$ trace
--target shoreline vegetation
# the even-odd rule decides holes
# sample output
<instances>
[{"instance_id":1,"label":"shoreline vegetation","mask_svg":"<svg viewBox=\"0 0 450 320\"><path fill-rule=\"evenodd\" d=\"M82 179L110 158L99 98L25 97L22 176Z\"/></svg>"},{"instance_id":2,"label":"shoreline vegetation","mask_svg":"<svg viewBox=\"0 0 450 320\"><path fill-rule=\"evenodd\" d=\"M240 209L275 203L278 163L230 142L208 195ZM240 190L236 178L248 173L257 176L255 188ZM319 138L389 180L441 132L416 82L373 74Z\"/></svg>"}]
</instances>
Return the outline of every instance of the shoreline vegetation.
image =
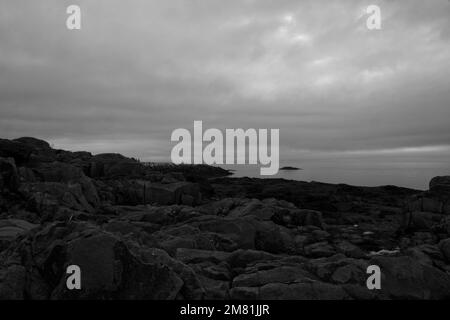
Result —
<instances>
[{"instance_id":1,"label":"shoreline vegetation","mask_svg":"<svg viewBox=\"0 0 450 320\"><path fill-rule=\"evenodd\" d=\"M0 139L0 299L242 299L325 299L329 300L424 299L450 299L450 176L431 178L428 191L423 191L393 186L367 187L280 179L236 178L229 176L233 171L204 165L181 165L146 163L114 153L96 154L53 149L46 141L27 137L12 140ZM66 267L70 265L79 265L83 276L90 280L82 283L82 291L66 289ZM372 265L380 266L383 274L381 290L367 290L367 268Z\"/></svg>"}]
</instances>

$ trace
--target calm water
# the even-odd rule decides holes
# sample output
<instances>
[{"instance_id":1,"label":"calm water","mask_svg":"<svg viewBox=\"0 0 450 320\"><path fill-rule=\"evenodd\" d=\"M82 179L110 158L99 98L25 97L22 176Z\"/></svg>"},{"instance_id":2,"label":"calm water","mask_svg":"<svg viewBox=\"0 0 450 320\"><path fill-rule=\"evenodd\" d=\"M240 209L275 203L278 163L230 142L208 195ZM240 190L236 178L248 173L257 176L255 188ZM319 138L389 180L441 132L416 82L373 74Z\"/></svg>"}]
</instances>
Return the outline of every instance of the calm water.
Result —
<instances>
[{"instance_id":1,"label":"calm water","mask_svg":"<svg viewBox=\"0 0 450 320\"><path fill-rule=\"evenodd\" d=\"M417 163L363 163L359 162L355 163L339 163L331 165L318 161L309 163L299 164L292 163L284 164L303 168L303 170L293 171L279 171L277 175L271 176L260 176L258 166L226 166L227 169L235 170L233 176L237 177L280 178L304 181L315 181L331 183L342 183L360 186L369 186L392 185L422 190L428 189L428 183L432 177L440 175L450 175L450 165L447 163L435 163L429 164L421 162Z\"/></svg>"}]
</instances>

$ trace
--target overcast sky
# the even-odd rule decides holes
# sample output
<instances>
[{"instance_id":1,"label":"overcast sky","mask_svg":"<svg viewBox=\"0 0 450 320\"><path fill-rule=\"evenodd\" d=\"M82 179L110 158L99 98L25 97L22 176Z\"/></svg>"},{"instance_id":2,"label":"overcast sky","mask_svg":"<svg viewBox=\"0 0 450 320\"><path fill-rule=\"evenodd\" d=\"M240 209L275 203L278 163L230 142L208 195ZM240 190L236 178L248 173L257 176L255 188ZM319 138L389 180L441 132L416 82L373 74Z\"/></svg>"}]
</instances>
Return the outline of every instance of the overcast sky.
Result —
<instances>
[{"instance_id":1,"label":"overcast sky","mask_svg":"<svg viewBox=\"0 0 450 320\"><path fill-rule=\"evenodd\" d=\"M335 1L265 0L226 1L222 0L98 0L92 1L30 0L0 0L0 138L32 136L47 140L59 148L100 152L119 152L144 159L169 160L171 147L170 134L176 128L192 129L194 120L203 120L204 128L280 128L281 158L294 158L301 154L338 155L416 154L424 158L450 153L450 93L449 86L450 64L450 2L446 0ZM66 6L77 3L82 8L82 31L70 31L65 28ZM367 31L365 10L370 3L380 5L382 12L382 31Z\"/></svg>"}]
</instances>

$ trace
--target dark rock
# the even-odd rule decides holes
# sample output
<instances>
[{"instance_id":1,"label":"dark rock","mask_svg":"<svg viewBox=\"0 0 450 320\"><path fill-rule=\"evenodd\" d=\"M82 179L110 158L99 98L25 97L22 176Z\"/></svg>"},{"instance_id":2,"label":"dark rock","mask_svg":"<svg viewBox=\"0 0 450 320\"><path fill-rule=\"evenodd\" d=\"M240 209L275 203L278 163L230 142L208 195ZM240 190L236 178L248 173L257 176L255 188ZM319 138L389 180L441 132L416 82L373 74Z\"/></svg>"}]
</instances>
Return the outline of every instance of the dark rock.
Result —
<instances>
[{"instance_id":1,"label":"dark rock","mask_svg":"<svg viewBox=\"0 0 450 320\"><path fill-rule=\"evenodd\" d=\"M227 261L232 267L237 268L243 268L250 264L261 261L269 261L279 259L276 255L271 254L264 251L250 250L244 250L240 249L233 252L229 257Z\"/></svg>"},{"instance_id":2,"label":"dark rock","mask_svg":"<svg viewBox=\"0 0 450 320\"><path fill-rule=\"evenodd\" d=\"M200 280L205 290L205 294L204 298L208 300L221 300L230 299L229 292L229 281L225 281L213 279L203 276L199 276Z\"/></svg>"},{"instance_id":3,"label":"dark rock","mask_svg":"<svg viewBox=\"0 0 450 320\"><path fill-rule=\"evenodd\" d=\"M119 154L105 153L107 154L100 154L96 155L90 159L90 169L89 176L93 178L99 178L103 177L112 178L125 178L123 177L133 178L137 177L143 174L145 169L143 165L135 160L125 157Z\"/></svg>"},{"instance_id":4,"label":"dark rock","mask_svg":"<svg viewBox=\"0 0 450 320\"><path fill-rule=\"evenodd\" d=\"M430 191L439 192L445 192L449 194L450 196L450 176L437 176L439 177L435 177L430 181L429 186Z\"/></svg>"},{"instance_id":5,"label":"dark rock","mask_svg":"<svg viewBox=\"0 0 450 320\"><path fill-rule=\"evenodd\" d=\"M185 179L182 173L176 172L172 172L163 176L161 183L166 184L172 183L176 183L181 181L185 181Z\"/></svg>"},{"instance_id":6,"label":"dark rock","mask_svg":"<svg viewBox=\"0 0 450 320\"><path fill-rule=\"evenodd\" d=\"M7 241L9 242L15 239L19 235L26 233L36 227L38 226L23 220L13 219L7 219L5 220L0 220L0 241Z\"/></svg>"},{"instance_id":7,"label":"dark rock","mask_svg":"<svg viewBox=\"0 0 450 320\"><path fill-rule=\"evenodd\" d=\"M448 299L450 290L450 258L448 240L450 236L450 200L447 188L447 177L435 177L426 192L392 186L378 187L360 187L278 179L220 178L226 171L216 167L144 163L118 154L102 154L94 156L87 152L73 152L52 149L47 142L31 138L0 141L0 298L23 299L279 299ZM66 290L66 267L75 263L82 268L82 291ZM367 268L370 264L380 265L382 290L366 290Z\"/></svg>"},{"instance_id":8,"label":"dark rock","mask_svg":"<svg viewBox=\"0 0 450 320\"><path fill-rule=\"evenodd\" d=\"M294 241L293 233L290 229L267 222L264 222L259 225L256 235L255 242L255 248L259 250L266 251L270 253L277 254L286 253L290 254L294 254L298 253L298 251Z\"/></svg>"},{"instance_id":9,"label":"dark rock","mask_svg":"<svg viewBox=\"0 0 450 320\"><path fill-rule=\"evenodd\" d=\"M27 205L33 210L37 211L43 216L50 218L61 208L64 207L75 210L93 213L94 209L84 195L82 185L77 183L69 184L65 184L53 182L43 182L41 183L31 183L22 185L20 192L28 201Z\"/></svg>"},{"instance_id":10,"label":"dark rock","mask_svg":"<svg viewBox=\"0 0 450 320\"><path fill-rule=\"evenodd\" d=\"M427 264L422 264L418 262L410 257L403 256L401 257L377 257L372 259L371 264L378 265L382 271L381 289L381 293L393 299L448 299L450 296L450 276L438 269Z\"/></svg>"},{"instance_id":11,"label":"dark rock","mask_svg":"<svg viewBox=\"0 0 450 320\"><path fill-rule=\"evenodd\" d=\"M117 239L107 234L99 234L92 237L73 240L69 244L67 250L67 264L74 264L79 266L83 272L83 286L81 292L73 294L65 289L65 278L52 294L52 298L87 298L98 297L122 299L174 299L182 285L182 281L166 266L155 264L145 264L130 253L125 245Z\"/></svg>"},{"instance_id":12,"label":"dark rock","mask_svg":"<svg viewBox=\"0 0 450 320\"><path fill-rule=\"evenodd\" d=\"M336 245L336 251L342 253L348 257L355 258L361 258L365 257L365 253L357 246L347 241L342 241Z\"/></svg>"},{"instance_id":13,"label":"dark rock","mask_svg":"<svg viewBox=\"0 0 450 320\"><path fill-rule=\"evenodd\" d=\"M347 264L336 269L331 276L331 280L335 283L338 284L344 284L352 282L359 283L363 283L366 278L366 274L365 273L358 265L354 264Z\"/></svg>"},{"instance_id":14,"label":"dark rock","mask_svg":"<svg viewBox=\"0 0 450 320\"><path fill-rule=\"evenodd\" d=\"M150 263L154 264L157 263L168 266L171 269L182 279L183 284L178 296L187 299L194 299L199 300L205 298L206 293L205 289L198 276L191 267L169 256L167 252L163 250L155 248L138 247L138 254L145 263Z\"/></svg>"},{"instance_id":15,"label":"dark rock","mask_svg":"<svg viewBox=\"0 0 450 320\"><path fill-rule=\"evenodd\" d=\"M184 263L196 263L208 261L211 261L215 263L219 263L228 259L231 254L227 252L215 251L200 250L194 249L179 248L176 252L176 256L177 260L179 260Z\"/></svg>"},{"instance_id":16,"label":"dark rock","mask_svg":"<svg viewBox=\"0 0 450 320\"><path fill-rule=\"evenodd\" d=\"M308 256L317 258L318 257L328 257L334 255L336 252L334 248L326 242L319 242L312 244L305 247L305 254Z\"/></svg>"},{"instance_id":17,"label":"dark rock","mask_svg":"<svg viewBox=\"0 0 450 320\"><path fill-rule=\"evenodd\" d=\"M50 150L51 148L49 143L43 140L38 139L31 137L22 137L20 138L12 140L15 141L31 147L36 150Z\"/></svg>"},{"instance_id":18,"label":"dark rock","mask_svg":"<svg viewBox=\"0 0 450 320\"><path fill-rule=\"evenodd\" d=\"M435 213L429 212L413 211L415 212L405 212L405 225L407 229L418 230L429 230L435 225L442 219L441 215Z\"/></svg>"},{"instance_id":19,"label":"dark rock","mask_svg":"<svg viewBox=\"0 0 450 320\"><path fill-rule=\"evenodd\" d=\"M287 171L292 171L301 170L300 168L289 166L286 166L282 167L278 170Z\"/></svg>"},{"instance_id":20,"label":"dark rock","mask_svg":"<svg viewBox=\"0 0 450 320\"><path fill-rule=\"evenodd\" d=\"M239 248L246 249L255 249L255 239L258 225L253 219L249 218L224 219L216 218L211 218L203 221L192 223L192 225L197 227L204 232L210 232L222 235L227 238L236 245L229 249L233 251Z\"/></svg>"},{"instance_id":21,"label":"dark rock","mask_svg":"<svg viewBox=\"0 0 450 320\"><path fill-rule=\"evenodd\" d=\"M26 271L24 267L19 265L12 265L7 268L3 270L0 270L0 300L21 300L25 298L24 293L24 289L26 282Z\"/></svg>"},{"instance_id":22,"label":"dark rock","mask_svg":"<svg viewBox=\"0 0 450 320\"><path fill-rule=\"evenodd\" d=\"M165 205L176 204L182 204L193 205L198 204L201 200L201 196L199 188L197 184L186 182L177 182L175 183L167 184L163 184L151 183L146 185L145 200L146 203L156 203Z\"/></svg>"},{"instance_id":23,"label":"dark rock","mask_svg":"<svg viewBox=\"0 0 450 320\"><path fill-rule=\"evenodd\" d=\"M4 189L15 192L19 189L20 181L14 159L10 158L0 158L0 192Z\"/></svg>"},{"instance_id":24,"label":"dark rock","mask_svg":"<svg viewBox=\"0 0 450 320\"><path fill-rule=\"evenodd\" d=\"M257 300L259 297L259 288L253 287L235 287L230 290L230 295L231 299L236 300Z\"/></svg>"},{"instance_id":25,"label":"dark rock","mask_svg":"<svg viewBox=\"0 0 450 320\"><path fill-rule=\"evenodd\" d=\"M272 283L283 283L287 284L300 281L304 279L310 279L313 277L310 273L299 266L282 266L271 269L241 274L234 278L232 285L234 287L260 287Z\"/></svg>"},{"instance_id":26,"label":"dark rock","mask_svg":"<svg viewBox=\"0 0 450 320\"><path fill-rule=\"evenodd\" d=\"M94 298L113 299L175 299L184 282L166 265L159 263L147 263L130 251L125 243L119 238L103 231L89 224L77 223L68 224L56 223L35 231L35 234L24 240L15 250L22 256L27 274L36 268L42 272L44 282L51 292L46 292L54 299L90 299ZM71 291L67 289L65 268L70 265L78 265L82 272L82 289L78 291ZM30 286L22 281L20 286L14 290L18 292L25 292ZM29 281L30 277L25 277Z\"/></svg>"},{"instance_id":27,"label":"dark rock","mask_svg":"<svg viewBox=\"0 0 450 320\"><path fill-rule=\"evenodd\" d=\"M18 168L19 178L21 182L37 182L37 179L32 169L27 167L20 167Z\"/></svg>"},{"instance_id":28,"label":"dark rock","mask_svg":"<svg viewBox=\"0 0 450 320\"><path fill-rule=\"evenodd\" d=\"M32 153L34 149L28 145L16 141L12 141L4 139L0 139L0 157L7 158L11 157L15 160L16 164L21 165L28 162Z\"/></svg>"},{"instance_id":29,"label":"dark rock","mask_svg":"<svg viewBox=\"0 0 450 320\"><path fill-rule=\"evenodd\" d=\"M103 198L107 198L112 204L121 205L129 205L152 204L169 205L176 204L195 205L201 202L201 193L197 184L188 182L180 182L168 184L155 183L143 180L130 179L124 180L105 180L100 183L97 181L96 186L99 193L103 195Z\"/></svg>"},{"instance_id":30,"label":"dark rock","mask_svg":"<svg viewBox=\"0 0 450 320\"><path fill-rule=\"evenodd\" d=\"M448 262L450 263L450 238L443 240L439 243L439 248L441 249L442 253L447 261Z\"/></svg>"},{"instance_id":31,"label":"dark rock","mask_svg":"<svg viewBox=\"0 0 450 320\"><path fill-rule=\"evenodd\" d=\"M260 288L258 299L266 300L319 300L317 299L326 300L342 300L349 299L349 296L342 287L317 281L309 281L304 283L284 284L276 283L268 284Z\"/></svg>"},{"instance_id":32,"label":"dark rock","mask_svg":"<svg viewBox=\"0 0 450 320\"><path fill-rule=\"evenodd\" d=\"M60 162L54 162L50 163L41 163L33 167L33 171L35 176L42 181L49 182L62 182L66 183L73 182L77 181L84 177L83 171L79 168L69 164Z\"/></svg>"}]
</instances>

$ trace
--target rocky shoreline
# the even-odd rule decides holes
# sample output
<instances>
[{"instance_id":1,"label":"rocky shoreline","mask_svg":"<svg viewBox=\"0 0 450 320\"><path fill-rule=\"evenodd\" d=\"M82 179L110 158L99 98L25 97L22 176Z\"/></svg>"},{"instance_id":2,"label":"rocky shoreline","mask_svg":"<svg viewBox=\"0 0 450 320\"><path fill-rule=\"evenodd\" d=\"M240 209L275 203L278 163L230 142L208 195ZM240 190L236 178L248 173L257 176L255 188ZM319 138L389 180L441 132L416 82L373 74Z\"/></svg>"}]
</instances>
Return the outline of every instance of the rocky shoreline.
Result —
<instances>
[{"instance_id":1,"label":"rocky shoreline","mask_svg":"<svg viewBox=\"0 0 450 320\"><path fill-rule=\"evenodd\" d=\"M431 180L429 190L425 192L392 186L366 187L271 179L229 178L226 170L205 166L153 166L116 154L93 155L87 152L74 152L52 149L47 142L32 138L22 138L14 140L0 139L0 299L339 299L450 299L450 177L436 177ZM66 286L66 267L77 264L82 270L82 290L68 290ZM366 286L368 265L380 265L382 277L380 290L368 290Z\"/></svg>"}]
</instances>

